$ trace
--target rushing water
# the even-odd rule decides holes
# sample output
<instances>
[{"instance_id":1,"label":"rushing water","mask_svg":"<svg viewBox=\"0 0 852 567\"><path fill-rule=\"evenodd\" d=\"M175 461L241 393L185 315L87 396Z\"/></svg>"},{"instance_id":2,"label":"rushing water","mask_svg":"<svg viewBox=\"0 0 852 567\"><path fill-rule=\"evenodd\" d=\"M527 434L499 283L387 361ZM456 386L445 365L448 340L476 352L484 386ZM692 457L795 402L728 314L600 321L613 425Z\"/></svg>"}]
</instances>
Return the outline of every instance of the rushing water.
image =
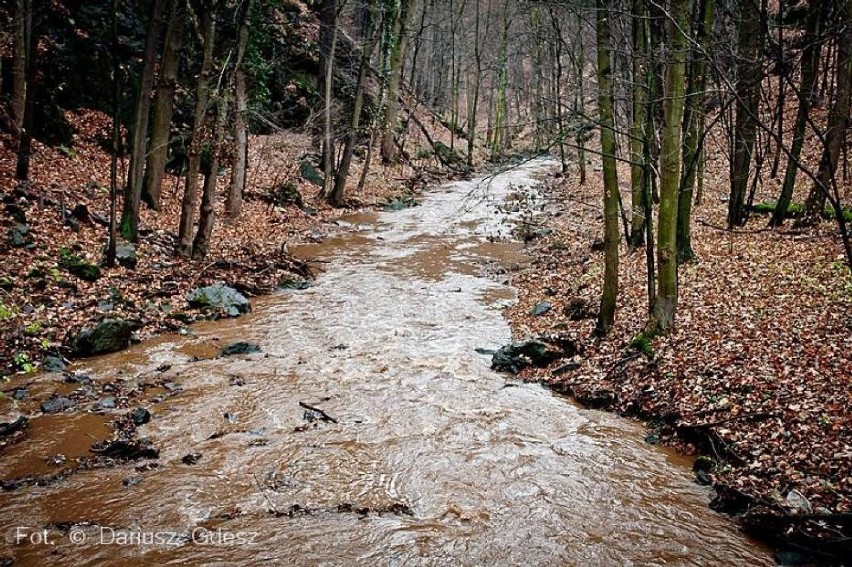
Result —
<instances>
[{"instance_id":1,"label":"rushing water","mask_svg":"<svg viewBox=\"0 0 852 567\"><path fill-rule=\"evenodd\" d=\"M133 464L82 472L47 487L27 487L0 495L6 549L20 565L126 564L449 565L734 565L771 563L769 552L740 534L731 520L707 508L708 491L692 483L687 461L642 442L642 427L611 415L581 409L535 384L520 384L489 370L489 358L475 353L476 347L495 348L511 338L500 310L513 292L488 274L522 257L518 245L490 242L509 230L495 205L517 185L528 185L550 165L539 161L499 175L486 184L460 181L434 190L416 207L399 212L349 218L349 230L323 244L301 249L300 254L326 261L314 287L257 301L252 316L195 326L195 337L168 336L77 366L100 381L146 376L166 362L173 366L165 373L183 390L156 404L150 391L133 403L149 406L154 419L139 430L160 449L159 468L138 473ZM0 461L0 478L11 478L46 455L67 451L73 457L94 438L104 438L102 419L88 413L33 418L33 439L8 449ZM257 342L263 353L215 359L220 347L238 340ZM299 401L320 408L337 421L308 421ZM41 544L42 527L71 523L45 532L52 545ZM181 462L188 452L202 455L194 466Z\"/></svg>"}]
</instances>

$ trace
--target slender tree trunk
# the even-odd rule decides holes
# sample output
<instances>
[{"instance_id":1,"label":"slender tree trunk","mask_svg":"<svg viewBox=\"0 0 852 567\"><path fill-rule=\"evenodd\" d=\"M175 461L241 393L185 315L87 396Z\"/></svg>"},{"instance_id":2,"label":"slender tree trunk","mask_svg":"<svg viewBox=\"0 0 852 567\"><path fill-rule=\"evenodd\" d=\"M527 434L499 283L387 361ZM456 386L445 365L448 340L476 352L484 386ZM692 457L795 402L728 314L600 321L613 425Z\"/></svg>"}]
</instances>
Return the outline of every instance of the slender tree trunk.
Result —
<instances>
[{"instance_id":1,"label":"slender tree trunk","mask_svg":"<svg viewBox=\"0 0 852 567\"><path fill-rule=\"evenodd\" d=\"M397 158L396 133L398 109L398 102L402 77L404 59L407 48L410 32L410 21L414 5L413 0L400 0L398 13L393 26L393 46L391 51L389 79L382 131L381 150L382 160L386 163L394 163Z\"/></svg>"},{"instance_id":2,"label":"slender tree trunk","mask_svg":"<svg viewBox=\"0 0 852 567\"><path fill-rule=\"evenodd\" d=\"M16 21L15 39L24 39L23 47L16 45L15 50L13 71L15 79L13 108L16 114L14 121L20 121L21 127L18 132L18 145L16 169L16 179L26 182L29 178L30 159L32 152L32 131L34 127L35 99L35 92L38 73L37 56L38 37L35 31L35 11L34 0L24 0L22 6L18 5L18 10L23 10L20 16L21 21ZM23 55L24 79L22 84L20 78L20 64L21 56ZM21 27L23 25L23 33L21 38Z\"/></svg>"},{"instance_id":3,"label":"slender tree trunk","mask_svg":"<svg viewBox=\"0 0 852 567\"><path fill-rule=\"evenodd\" d=\"M646 12L644 0L632 0L632 72L633 78L632 121L630 142L631 170L631 204L632 214L629 246L634 249L644 246L645 218L642 195L645 169L643 148L645 144L645 138L648 134L645 130L645 111L648 97L646 89L647 85L648 61L646 50L645 25Z\"/></svg>"},{"instance_id":4,"label":"slender tree trunk","mask_svg":"<svg viewBox=\"0 0 852 567\"><path fill-rule=\"evenodd\" d=\"M185 0L170 0L169 13L164 46L153 106L150 143L145 172L142 199L154 210L159 211L162 182L168 157L170 131L177 81L177 75L181 49L185 15Z\"/></svg>"},{"instance_id":5,"label":"slender tree trunk","mask_svg":"<svg viewBox=\"0 0 852 567\"><path fill-rule=\"evenodd\" d=\"M375 8L376 0L371 0L368 9L368 21L365 32L365 36L361 40L366 42L362 48L361 58L349 130L344 147L342 157L336 173L334 187L330 197L331 204L338 207L343 204L345 187L358 138L361 133L360 123L371 57L378 39L373 28L373 12Z\"/></svg>"},{"instance_id":6,"label":"slender tree trunk","mask_svg":"<svg viewBox=\"0 0 852 567\"><path fill-rule=\"evenodd\" d=\"M774 156L770 175L773 179L777 178L778 170L780 165L781 147L783 143L786 96L786 92L785 79L787 74L785 60L784 31L784 14L786 7L785 0L779 0L777 23L777 39L779 48L778 53L778 93L776 109L777 125L778 125L777 134L778 142L776 143Z\"/></svg>"},{"instance_id":7,"label":"slender tree trunk","mask_svg":"<svg viewBox=\"0 0 852 567\"><path fill-rule=\"evenodd\" d=\"M811 224L819 221L827 200L828 194L837 182L835 177L850 124L850 100L852 96L852 1L847 0L845 7L839 14L843 19L843 27L838 42L835 82L835 99L828 116L824 146L817 177L818 181L813 186L806 201L802 224Z\"/></svg>"},{"instance_id":8,"label":"slender tree trunk","mask_svg":"<svg viewBox=\"0 0 852 567\"><path fill-rule=\"evenodd\" d=\"M205 179L202 194L198 227L192 249L192 258L196 260L205 258L208 252L215 221L215 211L216 189L219 165L223 149L225 123L228 112L228 103L224 93L220 93L216 102L217 110L210 153L210 163L209 168L205 175Z\"/></svg>"},{"instance_id":9,"label":"slender tree trunk","mask_svg":"<svg viewBox=\"0 0 852 567\"><path fill-rule=\"evenodd\" d=\"M336 153L332 127L333 79L333 73L338 29L336 0L322 0L320 12L320 62L318 83L323 99L323 109L322 148L321 155L324 174L324 180L321 195L326 196L330 194L333 181L334 165Z\"/></svg>"},{"instance_id":10,"label":"slender tree trunk","mask_svg":"<svg viewBox=\"0 0 852 567\"><path fill-rule=\"evenodd\" d=\"M226 208L229 222L234 223L240 215L243 201L243 194L246 182L247 156L248 147L247 124L247 103L246 80L244 60L249 36L249 28L251 4L251 0L244 0L240 17L240 27L238 32L236 60L234 66L234 85L235 101L234 124L234 161L227 199Z\"/></svg>"},{"instance_id":11,"label":"slender tree trunk","mask_svg":"<svg viewBox=\"0 0 852 567\"><path fill-rule=\"evenodd\" d=\"M27 53L29 49L28 32L31 28L32 12L31 0L15 0L14 7L13 33L12 86L12 96L10 108L11 112L11 123L15 136L19 138L24 126L24 119L27 90Z\"/></svg>"},{"instance_id":12,"label":"slender tree trunk","mask_svg":"<svg viewBox=\"0 0 852 567\"><path fill-rule=\"evenodd\" d=\"M198 79L192 131L187 157L188 161L186 184L182 204L176 253L180 256L189 258L192 253L192 233L195 222L196 212L198 208L198 178L200 171L203 140L203 132L210 93L210 80L213 68L213 48L215 32L215 24L212 12L212 3L208 0L203 6L201 16L201 29L203 45L202 63Z\"/></svg>"},{"instance_id":13,"label":"slender tree trunk","mask_svg":"<svg viewBox=\"0 0 852 567\"><path fill-rule=\"evenodd\" d=\"M746 219L745 198L757 129L758 110L761 76L760 58L762 41L761 9L760 0L744 0L740 5L740 19L738 27L738 60L736 93L737 97L734 154L731 175L731 187L728 211L728 228L744 225Z\"/></svg>"},{"instance_id":14,"label":"slender tree trunk","mask_svg":"<svg viewBox=\"0 0 852 567\"><path fill-rule=\"evenodd\" d=\"M146 45L135 107L135 113L131 144L130 162L127 182L124 193L124 199L120 229L122 237L131 242L137 242L138 235L139 214L145 163L147 155L147 141L151 94L154 83L158 47L165 4L165 0L155 0L147 34Z\"/></svg>"},{"instance_id":15,"label":"slender tree trunk","mask_svg":"<svg viewBox=\"0 0 852 567\"><path fill-rule=\"evenodd\" d=\"M821 50L820 31L822 27L822 3L817 0L810 0L805 42L801 57L801 79L798 91L798 106L790 152L790 157L787 163L782 188L770 221L770 226L781 226L786 218L787 212L791 203L798 169L798 165L805 138L805 133L811 106L817 90L817 77Z\"/></svg>"},{"instance_id":16,"label":"slender tree trunk","mask_svg":"<svg viewBox=\"0 0 852 567\"><path fill-rule=\"evenodd\" d=\"M565 152L564 135L564 128L562 104L562 90L563 72L562 57L563 39L558 15L552 6L549 10L555 38L555 48L554 53L556 73L555 109L558 131L558 141L561 169L563 175L567 173L567 165Z\"/></svg>"},{"instance_id":17,"label":"slender tree trunk","mask_svg":"<svg viewBox=\"0 0 852 567\"><path fill-rule=\"evenodd\" d=\"M480 92L480 88L482 77L482 61L480 31L480 2L475 0L474 52L474 60L475 64L473 82L472 93L468 94L470 104L468 110L467 139L467 163L469 168L473 168L474 158L474 152L476 132L476 124L478 111Z\"/></svg>"},{"instance_id":18,"label":"slender tree trunk","mask_svg":"<svg viewBox=\"0 0 852 567\"><path fill-rule=\"evenodd\" d=\"M118 0L112 0L112 16L111 21L112 41L110 57L111 61L112 81L112 151L110 161L109 214L108 241L104 264L109 268L114 267L116 259L117 233L117 218L118 170L117 166L119 149L120 127L119 117L120 107L120 65L118 53Z\"/></svg>"},{"instance_id":19,"label":"slender tree trunk","mask_svg":"<svg viewBox=\"0 0 852 567\"><path fill-rule=\"evenodd\" d=\"M618 212L618 183L616 169L616 147L613 110L613 92L610 47L611 36L610 9L610 2L606 0L597 0L596 14L597 30L597 67L599 95L598 99L601 128L600 134L604 183L604 226L605 266L601 304L596 326L596 334L606 335L613 325L618 291L619 239Z\"/></svg>"},{"instance_id":20,"label":"slender tree trunk","mask_svg":"<svg viewBox=\"0 0 852 567\"><path fill-rule=\"evenodd\" d=\"M705 122L704 108L705 102L707 63L703 51L708 49L707 41L712 31L714 16L714 0L696 0L692 27L695 44L691 50L687 84L687 94L684 111L684 132L681 181L678 201L677 246L678 262L682 263L694 260L695 255L691 245L691 222L693 198L693 191L695 186L698 158L703 146L703 134Z\"/></svg>"},{"instance_id":21,"label":"slender tree trunk","mask_svg":"<svg viewBox=\"0 0 852 567\"><path fill-rule=\"evenodd\" d=\"M672 0L670 7L671 18L668 22L669 59L666 70L665 85L663 133L660 160L660 199L657 244L658 288L653 316L650 326L652 333L666 333L674 326L678 295L678 283L676 249L676 237L678 206L678 198L681 168L681 141L684 101L684 79L686 63L686 38L684 34L689 22L689 0Z\"/></svg>"},{"instance_id":22,"label":"slender tree trunk","mask_svg":"<svg viewBox=\"0 0 852 567\"><path fill-rule=\"evenodd\" d=\"M578 39L577 76L577 89L575 101L575 114L581 118L583 124L585 124L585 94L584 89L585 59L585 45L582 32L583 22L578 13L577 17ZM580 185L585 184L586 179L585 128L576 128L576 144L578 148L579 176L579 181Z\"/></svg>"}]
</instances>

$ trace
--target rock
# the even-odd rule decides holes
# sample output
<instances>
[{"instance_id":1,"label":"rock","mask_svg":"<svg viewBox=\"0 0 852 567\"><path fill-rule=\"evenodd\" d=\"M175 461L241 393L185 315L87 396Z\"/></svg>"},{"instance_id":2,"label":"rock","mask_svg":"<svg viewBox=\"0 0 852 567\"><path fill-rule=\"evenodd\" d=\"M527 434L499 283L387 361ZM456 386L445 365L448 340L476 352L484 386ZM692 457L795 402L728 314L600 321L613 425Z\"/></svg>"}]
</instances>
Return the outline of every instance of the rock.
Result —
<instances>
[{"instance_id":1,"label":"rock","mask_svg":"<svg viewBox=\"0 0 852 567\"><path fill-rule=\"evenodd\" d=\"M142 477L138 475L134 475L123 479L122 484L125 487L129 488L138 485L142 481Z\"/></svg>"},{"instance_id":2,"label":"rock","mask_svg":"<svg viewBox=\"0 0 852 567\"><path fill-rule=\"evenodd\" d=\"M62 396L57 396L46 401L41 404L41 410L45 413L57 413L65 410L74 407L73 401L66 397Z\"/></svg>"},{"instance_id":3,"label":"rock","mask_svg":"<svg viewBox=\"0 0 852 567\"><path fill-rule=\"evenodd\" d=\"M99 311L108 312L114 310L114 305L111 301L107 300L99 300L97 304L97 308Z\"/></svg>"},{"instance_id":4,"label":"rock","mask_svg":"<svg viewBox=\"0 0 852 567\"><path fill-rule=\"evenodd\" d=\"M301 290L308 289L312 285L310 281L305 279L285 279L280 282L278 288L280 290Z\"/></svg>"},{"instance_id":5,"label":"rock","mask_svg":"<svg viewBox=\"0 0 852 567\"><path fill-rule=\"evenodd\" d=\"M132 421L136 426L140 426L150 422L151 418L150 412L145 408L138 407L140 408L136 408L130 412L130 416Z\"/></svg>"},{"instance_id":6,"label":"rock","mask_svg":"<svg viewBox=\"0 0 852 567\"><path fill-rule=\"evenodd\" d=\"M143 459L155 459L159 457L159 450L155 448L149 440L143 439L138 440L122 440L104 441L93 444L90 450L95 453L103 456L126 461L131 461Z\"/></svg>"},{"instance_id":7,"label":"rock","mask_svg":"<svg viewBox=\"0 0 852 567\"><path fill-rule=\"evenodd\" d=\"M596 238L592 243L590 246L591 251L597 252L602 251L604 250L605 246L604 240L599 238Z\"/></svg>"},{"instance_id":8,"label":"rock","mask_svg":"<svg viewBox=\"0 0 852 567\"><path fill-rule=\"evenodd\" d=\"M75 356L84 357L119 351L129 346L133 332L142 326L140 321L115 318L107 318L92 327L85 327L75 334L69 334L66 338L66 344Z\"/></svg>"},{"instance_id":9,"label":"rock","mask_svg":"<svg viewBox=\"0 0 852 567\"><path fill-rule=\"evenodd\" d=\"M590 409L603 409L613 407L617 401L617 396L613 391L603 388L599 388L591 391L583 392L578 393L574 398L581 404Z\"/></svg>"},{"instance_id":10,"label":"rock","mask_svg":"<svg viewBox=\"0 0 852 567\"><path fill-rule=\"evenodd\" d=\"M513 342L500 348L492 357L491 369L499 371L507 371L511 373L517 373L529 366L544 367L556 360L565 356L573 356L577 352L572 343L566 343L567 339L552 339L545 341L543 337L535 337Z\"/></svg>"},{"instance_id":11,"label":"rock","mask_svg":"<svg viewBox=\"0 0 852 567\"><path fill-rule=\"evenodd\" d=\"M59 267L60 266L71 274L85 281L93 282L98 280L101 276L100 267L89 263L80 257L71 253L67 248L61 248L60 253Z\"/></svg>"},{"instance_id":12,"label":"rock","mask_svg":"<svg viewBox=\"0 0 852 567\"><path fill-rule=\"evenodd\" d=\"M17 224L8 231L8 242L11 247L19 248L32 246L34 242L26 224Z\"/></svg>"},{"instance_id":13,"label":"rock","mask_svg":"<svg viewBox=\"0 0 852 567\"><path fill-rule=\"evenodd\" d=\"M241 354L247 354L261 352L260 346L253 343L245 342L241 341L236 343L231 344L222 349L219 356L229 356Z\"/></svg>"},{"instance_id":14,"label":"rock","mask_svg":"<svg viewBox=\"0 0 852 567\"><path fill-rule=\"evenodd\" d=\"M225 312L228 316L235 317L241 314L248 313L251 309L249 300L235 289L221 284L217 284L195 289L188 294L187 299L190 306L198 308L215 308Z\"/></svg>"},{"instance_id":15,"label":"rock","mask_svg":"<svg viewBox=\"0 0 852 567\"><path fill-rule=\"evenodd\" d=\"M83 385L87 385L92 383L92 379L88 376L83 374L71 373L64 373L64 383L74 384L78 383Z\"/></svg>"},{"instance_id":16,"label":"rock","mask_svg":"<svg viewBox=\"0 0 852 567\"><path fill-rule=\"evenodd\" d=\"M809 501L802 493L795 489L791 489L788 493L785 500L786 504L798 513L811 514L813 513L813 508Z\"/></svg>"},{"instance_id":17,"label":"rock","mask_svg":"<svg viewBox=\"0 0 852 567\"><path fill-rule=\"evenodd\" d=\"M64 220L64 225L69 227L75 232L80 232L80 225L77 219L71 216L67 216Z\"/></svg>"},{"instance_id":18,"label":"rock","mask_svg":"<svg viewBox=\"0 0 852 567\"><path fill-rule=\"evenodd\" d=\"M66 365L62 359L58 357L54 356L47 356L43 359L41 367L44 372L54 372L58 373L63 371Z\"/></svg>"},{"instance_id":19,"label":"rock","mask_svg":"<svg viewBox=\"0 0 852 567\"><path fill-rule=\"evenodd\" d=\"M28 392L26 388L20 387L16 387L11 390L11 398L19 401L24 399L28 397Z\"/></svg>"},{"instance_id":20,"label":"rock","mask_svg":"<svg viewBox=\"0 0 852 567\"><path fill-rule=\"evenodd\" d=\"M534 316L539 316L544 314L551 310L553 306L549 302L545 301L541 301L536 304L532 309L530 313Z\"/></svg>"},{"instance_id":21,"label":"rock","mask_svg":"<svg viewBox=\"0 0 852 567\"><path fill-rule=\"evenodd\" d=\"M98 407L102 409L114 409L116 406L116 402L114 397L108 397L101 399L98 403Z\"/></svg>"},{"instance_id":22,"label":"rock","mask_svg":"<svg viewBox=\"0 0 852 567\"><path fill-rule=\"evenodd\" d=\"M116 254L115 258L119 265L133 270L137 265L138 260L135 246L131 243L123 241L118 241L116 244Z\"/></svg>"},{"instance_id":23,"label":"rock","mask_svg":"<svg viewBox=\"0 0 852 567\"><path fill-rule=\"evenodd\" d=\"M27 222L25 210L20 206L13 203L7 203L5 207L6 212L16 223L26 225Z\"/></svg>"},{"instance_id":24,"label":"rock","mask_svg":"<svg viewBox=\"0 0 852 567\"><path fill-rule=\"evenodd\" d=\"M575 321L587 319L590 315L588 303L583 298L574 298L563 308L563 314L570 320Z\"/></svg>"},{"instance_id":25,"label":"rock","mask_svg":"<svg viewBox=\"0 0 852 567\"><path fill-rule=\"evenodd\" d=\"M0 436L4 436L12 434L27 428L28 426L28 417L18 414L12 419L8 417L4 417L4 422L0 423Z\"/></svg>"},{"instance_id":26,"label":"rock","mask_svg":"<svg viewBox=\"0 0 852 567\"><path fill-rule=\"evenodd\" d=\"M93 224L93 219L92 215L85 204L77 204L71 212L70 215L80 223L86 224L90 225Z\"/></svg>"},{"instance_id":27,"label":"rock","mask_svg":"<svg viewBox=\"0 0 852 567\"><path fill-rule=\"evenodd\" d=\"M310 182L319 187L324 187L324 178L319 173L310 160L304 159L300 164L300 174L305 180Z\"/></svg>"},{"instance_id":28,"label":"rock","mask_svg":"<svg viewBox=\"0 0 852 567\"><path fill-rule=\"evenodd\" d=\"M400 198L396 197L387 201L383 208L386 211L400 211L404 209L413 207L417 205L417 203L414 199L410 198Z\"/></svg>"},{"instance_id":29,"label":"rock","mask_svg":"<svg viewBox=\"0 0 852 567\"><path fill-rule=\"evenodd\" d=\"M188 465L192 465L196 464L201 460L202 456L200 453L189 453L191 454L184 455L181 460L184 464Z\"/></svg>"}]
</instances>

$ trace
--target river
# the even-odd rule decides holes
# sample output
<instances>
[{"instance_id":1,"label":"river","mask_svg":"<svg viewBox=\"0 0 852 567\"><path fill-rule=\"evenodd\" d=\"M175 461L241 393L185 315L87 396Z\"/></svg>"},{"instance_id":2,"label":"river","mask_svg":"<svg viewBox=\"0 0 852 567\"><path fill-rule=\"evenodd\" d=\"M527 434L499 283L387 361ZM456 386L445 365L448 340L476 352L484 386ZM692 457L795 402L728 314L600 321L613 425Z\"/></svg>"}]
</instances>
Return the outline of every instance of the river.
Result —
<instances>
[{"instance_id":1,"label":"river","mask_svg":"<svg viewBox=\"0 0 852 567\"><path fill-rule=\"evenodd\" d=\"M117 379L142 380L164 366L174 396L148 389L131 402L149 408L153 418L138 431L160 449L157 469L138 471L139 462L76 473L61 482L0 493L6 552L20 565L123 564L450 565L770 565L771 552L740 533L732 519L708 509L709 489L693 484L688 459L643 442L643 426L610 414L582 409L537 384L524 384L489 370L490 359L474 349L498 347L512 338L500 308L513 298L504 270L523 259L522 247L506 239L512 216L497 209L505 197L549 170L551 162L533 161L491 178L451 183L429 191L417 206L402 211L348 216L339 235L297 252L322 264L322 272L311 288L256 300L252 315L193 326L193 335L160 337L118 353L77 363L74 369L91 375L97 383ZM112 416L108 414L66 413L31 419L32 439L8 449L0 459L0 477L8 478L44 465L44 455L84 453ZM214 356L223 346L236 341L257 342L263 352L224 358ZM298 402L321 409L336 421L325 420ZM201 454L195 465L182 462L189 453Z\"/></svg>"}]
</instances>

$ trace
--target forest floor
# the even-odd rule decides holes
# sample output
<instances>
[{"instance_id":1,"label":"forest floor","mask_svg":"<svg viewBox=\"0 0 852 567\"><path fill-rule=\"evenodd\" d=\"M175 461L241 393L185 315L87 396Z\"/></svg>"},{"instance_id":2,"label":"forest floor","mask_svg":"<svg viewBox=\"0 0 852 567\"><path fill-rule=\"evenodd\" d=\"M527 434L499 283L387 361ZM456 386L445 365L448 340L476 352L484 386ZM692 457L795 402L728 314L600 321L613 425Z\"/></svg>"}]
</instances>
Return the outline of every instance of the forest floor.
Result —
<instances>
[{"instance_id":1,"label":"forest floor","mask_svg":"<svg viewBox=\"0 0 852 567\"><path fill-rule=\"evenodd\" d=\"M14 178L15 157L8 139L0 139L0 195L3 201L0 218L0 376L38 371L45 356L66 354L64 344L69 333L107 317L139 320L142 324L136 338L143 339L162 332L175 331L196 320L212 316L189 306L184 298L191 289L220 282L235 288L248 297L269 293L289 281L310 277L305 265L290 258L286 246L302 242L317 242L337 228L336 219L345 213L364 208L371 209L408 199L430 180L407 165L384 167L375 158L364 191L354 194L362 163L355 160L345 209L333 209L317 196L320 188L301 177L300 164L311 145L308 135L289 133L251 137L247 187L241 219L229 224L220 201L210 254L202 261L183 260L173 255L183 184L177 176L166 174L160 213L142 207L137 267L102 268L96 281L87 281L69 273L62 260L70 255L92 265L101 264L109 230L103 225L109 214L109 153L103 149L110 142L110 118L94 111L71 111L66 116L77 131L72 148L53 148L36 143L31 168L32 180L22 192ZM230 174L219 175L218 195L225 193ZM27 234L19 234L18 246L12 246L15 230L24 223ZM119 179L125 178L126 161L119 164ZM302 198L301 204L283 202Z\"/></svg>"},{"instance_id":2,"label":"forest floor","mask_svg":"<svg viewBox=\"0 0 852 567\"><path fill-rule=\"evenodd\" d=\"M603 184L599 163L590 165L588 183L580 185L575 167L563 179L550 180L540 190L547 204L529 220L542 237L529 244L532 262L512 277L520 299L508 312L515 338L553 332L570 335L582 350L573 363L555 362L550 368L523 370L523 378L541 381L587 405L642 419L651 425L647 442L669 444L690 454L705 456L696 460L697 481L715 485L719 496L711 505L720 510L745 514L747 527L798 545L817 544L823 552L849 551L852 511L852 283L834 223L825 222L815 228L794 229L790 221L780 230L765 230L768 216L755 216L743 230L726 231L727 162L722 158L711 159L709 151L703 204L694 210L693 247L698 260L681 266L676 329L669 336L647 341L640 334L648 318L645 250L621 249L620 286L615 328L604 340L593 336L603 274L601 193ZM779 187L774 180L759 189L755 202L774 197ZM629 170L619 171L623 193L629 194ZM824 514L836 523L810 520ZM803 200L808 188L803 185L795 197Z\"/></svg>"}]
</instances>

